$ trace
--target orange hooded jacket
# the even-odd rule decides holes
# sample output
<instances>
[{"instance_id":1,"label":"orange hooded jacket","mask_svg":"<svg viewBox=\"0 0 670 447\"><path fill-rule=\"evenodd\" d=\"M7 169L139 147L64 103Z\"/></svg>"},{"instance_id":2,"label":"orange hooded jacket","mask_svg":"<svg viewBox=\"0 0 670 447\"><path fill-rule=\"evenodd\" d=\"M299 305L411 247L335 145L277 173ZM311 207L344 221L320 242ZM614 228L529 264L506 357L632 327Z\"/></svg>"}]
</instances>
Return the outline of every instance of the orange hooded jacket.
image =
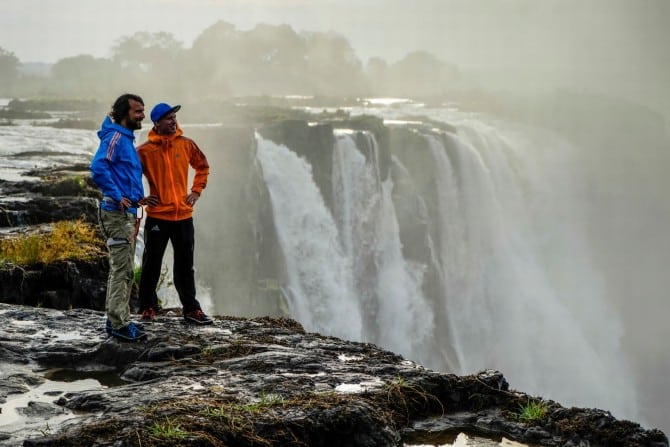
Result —
<instances>
[{"instance_id":1,"label":"orange hooded jacket","mask_svg":"<svg viewBox=\"0 0 670 447\"><path fill-rule=\"evenodd\" d=\"M184 220L192 217L193 207L186 203L189 165L195 170L191 191L200 194L206 186L209 173L209 164L204 154L193 140L184 136L181 129L178 125L176 132L171 135L159 135L152 128L148 134L148 140L137 148L143 171L150 187L150 194L158 196L160 203L155 206L147 206L147 215L155 218L172 221Z\"/></svg>"}]
</instances>

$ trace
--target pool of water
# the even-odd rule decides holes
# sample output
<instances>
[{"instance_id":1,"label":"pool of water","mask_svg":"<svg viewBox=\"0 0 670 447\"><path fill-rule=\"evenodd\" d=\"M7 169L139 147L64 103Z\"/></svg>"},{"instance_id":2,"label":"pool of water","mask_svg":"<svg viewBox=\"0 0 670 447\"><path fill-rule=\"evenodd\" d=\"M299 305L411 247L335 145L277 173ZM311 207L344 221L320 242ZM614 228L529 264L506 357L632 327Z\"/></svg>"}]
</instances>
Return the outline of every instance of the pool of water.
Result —
<instances>
[{"instance_id":1,"label":"pool of water","mask_svg":"<svg viewBox=\"0 0 670 447\"><path fill-rule=\"evenodd\" d=\"M81 371L62 369L57 369L42 371L37 374L25 365L13 365L5 368L0 375L0 379L6 380L17 379L15 383L21 384L16 388L25 387L25 391L7 395L5 403L0 404L0 432L10 436L8 440L0 441L0 445L14 445L13 442L21 439L54 433L61 427L64 422L83 416L55 403L68 393L103 389L126 384L115 371Z\"/></svg>"},{"instance_id":2,"label":"pool of water","mask_svg":"<svg viewBox=\"0 0 670 447\"><path fill-rule=\"evenodd\" d=\"M429 443L404 443L402 447L531 447L530 445L520 443L504 438L498 440L472 436L461 433L456 436L442 436L442 439L437 439Z\"/></svg>"}]
</instances>

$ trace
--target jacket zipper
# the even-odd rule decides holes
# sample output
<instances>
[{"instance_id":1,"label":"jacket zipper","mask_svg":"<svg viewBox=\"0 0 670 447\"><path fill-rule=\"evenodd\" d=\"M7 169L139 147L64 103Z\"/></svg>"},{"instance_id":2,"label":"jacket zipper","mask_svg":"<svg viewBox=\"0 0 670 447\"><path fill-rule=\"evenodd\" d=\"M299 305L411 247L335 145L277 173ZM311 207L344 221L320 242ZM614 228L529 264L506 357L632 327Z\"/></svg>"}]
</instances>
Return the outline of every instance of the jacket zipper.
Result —
<instances>
[{"instance_id":1,"label":"jacket zipper","mask_svg":"<svg viewBox=\"0 0 670 447\"><path fill-rule=\"evenodd\" d=\"M173 200L175 200L175 211L174 220L177 220L179 213L180 204L178 198L175 188L175 184L172 167L172 160L170 156L172 151L169 149L173 148L168 139L166 146L167 149L163 155L166 157L166 164L168 168L169 178L170 176L171 187L173 195Z\"/></svg>"}]
</instances>

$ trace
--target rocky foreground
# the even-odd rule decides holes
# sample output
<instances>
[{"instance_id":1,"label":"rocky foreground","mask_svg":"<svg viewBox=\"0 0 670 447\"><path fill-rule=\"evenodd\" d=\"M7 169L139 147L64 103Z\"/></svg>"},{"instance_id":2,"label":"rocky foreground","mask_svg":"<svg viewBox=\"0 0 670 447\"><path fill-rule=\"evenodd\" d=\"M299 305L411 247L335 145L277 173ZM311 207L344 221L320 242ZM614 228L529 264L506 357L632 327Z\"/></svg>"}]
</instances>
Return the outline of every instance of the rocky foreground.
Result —
<instances>
[{"instance_id":1,"label":"rocky foreground","mask_svg":"<svg viewBox=\"0 0 670 447\"><path fill-rule=\"evenodd\" d=\"M37 431L19 430L0 433L0 444L32 446L172 446L176 445L251 446L394 446L431 436L462 432L549 446L668 446L667 436L657 430L645 430L636 423L618 420L602 410L563 407L557 403L546 400L547 416L526 423L519 418L520 408L532 400L531 396L510 389L502 374L491 370L467 377L433 372L371 344L357 343L305 332L299 324L289 319L216 317L213 327L193 327L184 323L176 311L164 312L147 329L151 336L141 343L125 343L106 336L103 312L84 309L65 311L0 303L0 314L3 324L0 333L0 403L41 383L56 369L76 377L115 375L119 380L110 386L86 391L52 392L50 403L28 403L21 411L26 417L48 421L56 416L70 416L65 422Z\"/></svg>"}]
</instances>

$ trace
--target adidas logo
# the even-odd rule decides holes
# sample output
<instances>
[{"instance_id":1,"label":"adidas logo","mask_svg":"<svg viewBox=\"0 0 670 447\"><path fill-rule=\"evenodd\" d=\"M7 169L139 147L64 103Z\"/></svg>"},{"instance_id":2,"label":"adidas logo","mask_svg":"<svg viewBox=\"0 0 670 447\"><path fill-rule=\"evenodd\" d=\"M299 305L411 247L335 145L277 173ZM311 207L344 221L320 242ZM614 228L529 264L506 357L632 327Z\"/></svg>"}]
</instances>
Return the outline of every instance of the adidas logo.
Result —
<instances>
[{"instance_id":1,"label":"adidas logo","mask_svg":"<svg viewBox=\"0 0 670 447\"><path fill-rule=\"evenodd\" d=\"M155 225L149 230L153 232L156 231L160 231L160 229L158 225Z\"/></svg>"}]
</instances>

